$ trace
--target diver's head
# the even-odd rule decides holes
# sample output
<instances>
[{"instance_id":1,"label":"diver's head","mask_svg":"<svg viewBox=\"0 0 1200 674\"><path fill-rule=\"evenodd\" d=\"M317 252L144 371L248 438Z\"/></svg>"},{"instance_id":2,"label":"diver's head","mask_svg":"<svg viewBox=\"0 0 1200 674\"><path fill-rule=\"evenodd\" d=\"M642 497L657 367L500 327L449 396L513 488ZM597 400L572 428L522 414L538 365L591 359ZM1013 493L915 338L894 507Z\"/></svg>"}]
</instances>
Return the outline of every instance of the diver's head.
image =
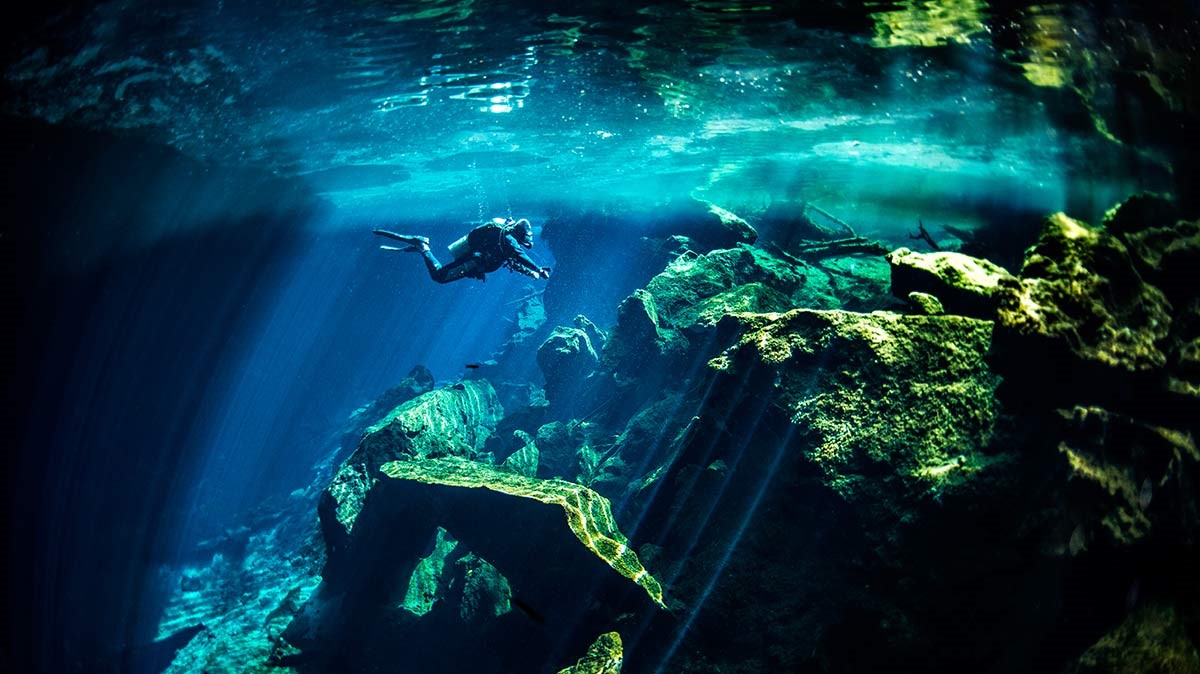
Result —
<instances>
[{"instance_id":1,"label":"diver's head","mask_svg":"<svg viewBox=\"0 0 1200 674\"><path fill-rule=\"evenodd\" d=\"M523 218L509 225L509 232L524 248L532 248L533 244L533 233L531 225L527 219Z\"/></svg>"}]
</instances>

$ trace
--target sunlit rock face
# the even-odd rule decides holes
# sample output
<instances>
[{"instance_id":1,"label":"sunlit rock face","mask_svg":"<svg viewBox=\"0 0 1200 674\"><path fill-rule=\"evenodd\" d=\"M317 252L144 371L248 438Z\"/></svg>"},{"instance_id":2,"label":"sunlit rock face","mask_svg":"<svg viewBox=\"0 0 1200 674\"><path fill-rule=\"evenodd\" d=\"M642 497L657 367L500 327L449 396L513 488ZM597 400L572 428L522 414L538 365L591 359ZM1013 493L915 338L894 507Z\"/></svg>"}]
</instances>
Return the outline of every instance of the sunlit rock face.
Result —
<instances>
[{"instance_id":1,"label":"sunlit rock face","mask_svg":"<svg viewBox=\"0 0 1200 674\"><path fill-rule=\"evenodd\" d=\"M1038 397L1071 401L1079 393L1089 400L1130 409L1153 407L1164 393L1162 380L1186 354L1190 327L1173 328L1175 321L1187 315L1189 304L1185 298L1176 308L1152 281L1153 273L1144 274L1124 240L1104 227L1093 227L1059 214L1047 218L1037 244L1028 253L1019 278L1002 280L998 294L996 363L999 371L1011 380L1012 385ZM1192 226L1184 224L1176 238L1180 247L1186 246ZM1143 255L1153 255L1142 245Z\"/></svg>"},{"instance_id":2,"label":"sunlit rock face","mask_svg":"<svg viewBox=\"0 0 1200 674\"><path fill-rule=\"evenodd\" d=\"M907 298L912 292L922 292L937 298L945 312L990 319L995 315L995 295L1000 279L1012 277L1005 269L988 261L953 252L918 253L903 247L888 254L887 258L891 268L891 288L896 297Z\"/></svg>"},{"instance_id":3,"label":"sunlit rock face","mask_svg":"<svg viewBox=\"0 0 1200 674\"><path fill-rule=\"evenodd\" d=\"M847 658L854 642L871 645L854 663L876 666L898 656L925 663L969 662L961 653L994 651L1002 645L975 621L970 631L952 629L955 620L928 610L944 601L963 617L992 602L1004 602L1000 594L972 587L973 597L951 601L947 592L968 582L964 569L990 569L988 537L965 523L965 508L1014 536L1021 518L1004 516L993 501L1012 489L1013 463L993 446L999 413L993 394L997 380L984 363L990 339L991 322L956 316L934 317L795 310L781 314L732 313L725 320L739 337L713 360L709 394L696 403L692 426L678 438L672 459L649 485L643 531L663 548L656 563L665 565L672 597L696 613L693 636L716 663L753 663L760 667L804 667L820 660ZM943 638L964 639L964 650L933 656L923 651ZM866 583L908 587L887 598L865 591L855 577ZM730 624L756 624L755 635L723 628ZM759 649L762 642L775 644L770 654Z\"/></svg>"},{"instance_id":4,"label":"sunlit rock face","mask_svg":"<svg viewBox=\"0 0 1200 674\"><path fill-rule=\"evenodd\" d=\"M397 407L368 429L357 449L337 470L322 499L322 522L328 544L335 547L350 536L370 490L378 481L377 471L384 462L404 457L476 456L503 413L493 388L486 380L462 382L451 387L434 390Z\"/></svg>"}]
</instances>

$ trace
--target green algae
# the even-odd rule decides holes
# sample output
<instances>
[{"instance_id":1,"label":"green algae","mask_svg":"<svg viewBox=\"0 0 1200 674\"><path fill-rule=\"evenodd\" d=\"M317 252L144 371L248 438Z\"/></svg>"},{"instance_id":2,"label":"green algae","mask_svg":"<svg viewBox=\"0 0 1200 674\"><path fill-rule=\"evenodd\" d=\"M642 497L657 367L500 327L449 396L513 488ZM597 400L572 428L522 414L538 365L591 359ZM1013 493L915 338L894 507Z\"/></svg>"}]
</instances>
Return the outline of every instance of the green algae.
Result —
<instances>
[{"instance_id":1,"label":"green algae","mask_svg":"<svg viewBox=\"0 0 1200 674\"><path fill-rule=\"evenodd\" d=\"M414 568L409 580L400 608L419 617L428 613L438 599L448 558L454 553L459 542L444 529L438 526L433 549L429 555L422 557Z\"/></svg>"},{"instance_id":2,"label":"green algae","mask_svg":"<svg viewBox=\"0 0 1200 674\"><path fill-rule=\"evenodd\" d=\"M733 371L749 363L759 363L779 371L773 401L795 425L815 435L816 442L805 453L824 470L834 485L847 485L841 476L862 472L866 463L887 464L911 479L940 481L951 475L951 466L977 465L976 452L990 441L998 410L993 394L998 381L984 361L990 342L992 322L958 316L911 316L886 312L865 314L837 311L796 310L785 314L741 315L729 318L746 326L738 342L709 363L716 370Z\"/></svg>"},{"instance_id":3,"label":"green algae","mask_svg":"<svg viewBox=\"0 0 1200 674\"><path fill-rule=\"evenodd\" d=\"M574 665L559 671L558 674L620 674L623 662L623 645L620 635L615 631L600 635L588 649L585 655Z\"/></svg>"},{"instance_id":4,"label":"green algae","mask_svg":"<svg viewBox=\"0 0 1200 674\"><path fill-rule=\"evenodd\" d=\"M419 461L392 461L380 467L383 474L393 479L462 488L481 488L516 497L529 499L563 508L569 529L585 547L619 573L644 589L655 603L663 607L663 588L643 566L616 525L608 500L589 488L559 479L544 480L499 470L481 463L451 459L438 459Z\"/></svg>"}]
</instances>

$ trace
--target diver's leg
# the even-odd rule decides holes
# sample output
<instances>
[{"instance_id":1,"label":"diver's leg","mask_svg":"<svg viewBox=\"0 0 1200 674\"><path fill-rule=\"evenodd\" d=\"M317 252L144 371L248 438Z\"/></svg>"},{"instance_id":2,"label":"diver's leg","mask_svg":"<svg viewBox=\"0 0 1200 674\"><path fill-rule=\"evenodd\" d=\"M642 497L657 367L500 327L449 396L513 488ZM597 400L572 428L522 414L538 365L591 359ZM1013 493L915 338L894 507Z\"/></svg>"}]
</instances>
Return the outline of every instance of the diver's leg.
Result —
<instances>
[{"instance_id":1,"label":"diver's leg","mask_svg":"<svg viewBox=\"0 0 1200 674\"><path fill-rule=\"evenodd\" d=\"M461 259L442 266L428 249L424 248L422 254L431 278L438 283L448 283L462 279L472 274L476 266L476 261L472 258Z\"/></svg>"},{"instance_id":2,"label":"diver's leg","mask_svg":"<svg viewBox=\"0 0 1200 674\"><path fill-rule=\"evenodd\" d=\"M430 240L426 237L409 235L402 235L390 231L379 229L375 229L373 233L402 242L413 247L414 250L418 250L423 246L428 246Z\"/></svg>"}]
</instances>

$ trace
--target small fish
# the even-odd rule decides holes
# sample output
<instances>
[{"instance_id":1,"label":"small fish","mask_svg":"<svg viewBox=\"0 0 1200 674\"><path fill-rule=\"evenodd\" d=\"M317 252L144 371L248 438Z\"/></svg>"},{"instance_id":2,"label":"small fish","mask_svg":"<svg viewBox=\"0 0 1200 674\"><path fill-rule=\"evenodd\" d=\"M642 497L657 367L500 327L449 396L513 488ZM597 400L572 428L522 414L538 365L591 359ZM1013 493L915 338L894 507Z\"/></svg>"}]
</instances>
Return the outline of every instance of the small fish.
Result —
<instances>
[{"instance_id":1,"label":"small fish","mask_svg":"<svg viewBox=\"0 0 1200 674\"><path fill-rule=\"evenodd\" d=\"M470 369L478 369L482 367L482 364L477 362L473 362L465 364L465 368Z\"/></svg>"},{"instance_id":2,"label":"small fish","mask_svg":"<svg viewBox=\"0 0 1200 674\"><path fill-rule=\"evenodd\" d=\"M515 596L510 597L511 604L536 623L541 624L545 624L545 618L536 610L526 602Z\"/></svg>"},{"instance_id":3,"label":"small fish","mask_svg":"<svg viewBox=\"0 0 1200 674\"><path fill-rule=\"evenodd\" d=\"M1140 505L1143 510L1149 506L1151 502L1153 494L1153 489L1151 480L1147 477L1143 482L1140 489L1138 499Z\"/></svg>"}]
</instances>

